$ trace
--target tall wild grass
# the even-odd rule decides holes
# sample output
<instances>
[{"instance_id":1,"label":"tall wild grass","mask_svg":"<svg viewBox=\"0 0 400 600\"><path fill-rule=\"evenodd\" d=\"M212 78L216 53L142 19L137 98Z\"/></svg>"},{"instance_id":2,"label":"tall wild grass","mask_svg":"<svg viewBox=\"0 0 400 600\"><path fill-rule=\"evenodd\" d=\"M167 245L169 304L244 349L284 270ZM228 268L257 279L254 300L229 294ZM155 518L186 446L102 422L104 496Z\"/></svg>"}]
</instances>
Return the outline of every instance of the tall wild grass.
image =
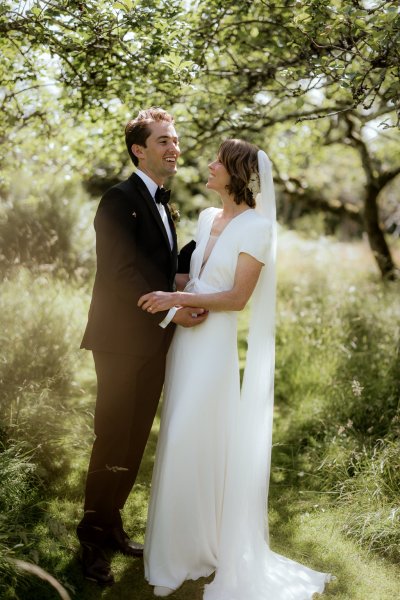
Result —
<instances>
[{"instance_id":1,"label":"tall wild grass","mask_svg":"<svg viewBox=\"0 0 400 600\"><path fill-rule=\"evenodd\" d=\"M363 547L375 550L397 561L400 557L400 321L400 284L383 284L376 273L368 250L361 244L348 245L325 241L300 241L291 234L286 234L280 253L277 348L276 397L277 414L282 417L278 426L277 441L296 449L297 463L292 473L301 487L323 491L346 516L343 531L358 540ZM276 454L281 451L277 445Z\"/></svg>"},{"instance_id":2,"label":"tall wild grass","mask_svg":"<svg viewBox=\"0 0 400 600\"><path fill-rule=\"evenodd\" d=\"M2 341L0 352L0 377L2 389L1 406L1 426L7 430L9 439L22 440L40 457L40 466L51 471L57 461L55 455L49 452L49 448L55 444L68 424L67 420L59 417L60 413L67 415L69 393L74 382L75 363L79 356L79 342L86 305L82 300L82 294L74 287L54 278L33 274L25 269L19 269L15 274L6 278L1 287L0 310L0 326Z\"/></svg>"},{"instance_id":3,"label":"tall wild grass","mask_svg":"<svg viewBox=\"0 0 400 600\"><path fill-rule=\"evenodd\" d=\"M69 456L64 440L74 406L72 401L77 385L75 373L80 359L79 342L87 308L87 296L75 286L48 275L28 271L24 268L15 269L6 276L0 287L0 382L1 386L0 413L0 597L11 597L17 576L8 559L22 557L34 561L36 540L33 534L34 526L44 514L49 487L54 479L69 471Z\"/></svg>"},{"instance_id":4,"label":"tall wild grass","mask_svg":"<svg viewBox=\"0 0 400 600\"><path fill-rule=\"evenodd\" d=\"M0 597L13 597L14 583L17 577L8 558L24 558L34 561L36 556L35 525L45 513L47 495L53 480L69 470L69 455L64 440L74 406L71 399L76 392L76 369L80 359L79 344L88 306L87 281L92 276L94 261L94 235L91 223L97 202L91 202L76 181L50 178L42 172L30 177L25 173L14 181L8 192L4 189L0 210L0 268L2 276L0 291L0 523Z\"/></svg>"}]
</instances>

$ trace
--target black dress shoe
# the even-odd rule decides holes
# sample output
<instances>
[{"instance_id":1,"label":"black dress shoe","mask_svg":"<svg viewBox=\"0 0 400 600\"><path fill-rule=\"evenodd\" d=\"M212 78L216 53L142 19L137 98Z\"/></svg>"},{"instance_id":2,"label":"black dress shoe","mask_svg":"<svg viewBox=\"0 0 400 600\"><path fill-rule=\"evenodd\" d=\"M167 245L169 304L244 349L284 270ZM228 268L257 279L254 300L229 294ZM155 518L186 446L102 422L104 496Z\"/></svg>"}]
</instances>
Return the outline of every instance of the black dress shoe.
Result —
<instances>
[{"instance_id":1,"label":"black dress shoe","mask_svg":"<svg viewBox=\"0 0 400 600\"><path fill-rule=\"evenodd\" d=\"M110 564L108 560L102 551L98 546L86 544L82 544L82 554L81 558L82 562L83 572L86 579L96 582L99 586L112 586L114 583L114 578L111 571Z\"/></svg>"},{"instance_id":2,"label":"black dress shoe","mask_svg":"<svg viewBox=\"0 0 400 600\"><path fill-rule=\"evenodd\" d=\"M124 530L120 528L113 528L110 532L108 538L108 542L110 547L115 550L120 552L123 554L128 556L139 557L143 556L143 545L138 542L131 540Z\"/></svg>"}]
</instances>

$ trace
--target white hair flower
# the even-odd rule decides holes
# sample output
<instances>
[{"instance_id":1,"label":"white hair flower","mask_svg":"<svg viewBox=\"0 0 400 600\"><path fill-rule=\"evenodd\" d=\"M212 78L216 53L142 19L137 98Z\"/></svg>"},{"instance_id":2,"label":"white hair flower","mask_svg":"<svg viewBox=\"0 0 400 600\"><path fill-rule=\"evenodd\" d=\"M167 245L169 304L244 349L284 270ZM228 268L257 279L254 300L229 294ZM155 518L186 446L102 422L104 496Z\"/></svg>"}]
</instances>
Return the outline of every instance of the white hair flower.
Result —
<instances>
[{"instance_id":1,"label":"white hair flower","mask_svg":"<svg viewBox=\"0 0 400 600\"><path fill-rule=\"evenodd\" d=\"M250 177L250 179L247 187L252 192L254 199L260 192L260 181L259 176L257 172L253 172Z\"/></svg>"}]
</instances>

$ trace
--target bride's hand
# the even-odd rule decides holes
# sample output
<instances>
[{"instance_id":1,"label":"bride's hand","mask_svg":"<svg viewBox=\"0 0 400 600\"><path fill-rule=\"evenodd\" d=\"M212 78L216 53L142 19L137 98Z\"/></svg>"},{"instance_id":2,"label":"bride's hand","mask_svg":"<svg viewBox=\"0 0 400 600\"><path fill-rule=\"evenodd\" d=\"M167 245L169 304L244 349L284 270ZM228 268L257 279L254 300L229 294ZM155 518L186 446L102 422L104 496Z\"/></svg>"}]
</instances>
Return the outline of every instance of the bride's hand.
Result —
<instances>
[{"instance_id":1,"label":"bride's hand","mask_svg":"<svg viewBox=\"0 0 400 600\"><path fill-rule=\"evenodd\" d=\"M173 292L154 291L144 295L139 299L138 304L139 307L148 312L153 314L162 311L168 310L174 306L178 304L178 294Z\"/></svg>"}]
</instances>

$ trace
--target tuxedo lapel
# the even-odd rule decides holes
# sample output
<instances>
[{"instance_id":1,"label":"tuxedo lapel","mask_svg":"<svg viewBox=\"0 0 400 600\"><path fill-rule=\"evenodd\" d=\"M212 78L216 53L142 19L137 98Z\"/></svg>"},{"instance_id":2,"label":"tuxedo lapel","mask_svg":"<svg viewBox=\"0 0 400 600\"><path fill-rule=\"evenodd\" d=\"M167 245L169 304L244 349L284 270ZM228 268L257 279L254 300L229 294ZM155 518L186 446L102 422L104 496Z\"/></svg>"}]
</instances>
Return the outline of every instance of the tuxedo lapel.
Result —
<instances>
[{"instance_id":1,"label":"tuxedo lapel","mask_svg":"<svg viewBox=\"0 0 400 600\"><path fill-rule=\"evenodd\" d=\"M163 222L156 204L144 182L134 172L129 179L131 183L136 189L142 197L150 212L154 218L161 232L170 252L171 252L171 248L168 236ZM174 240L174 249L176 246L176 233L173 226L171 229ZM170 217L168 209L166 209L168 216L168 220L170 223Z\"/></svg>"}]
</instances>

